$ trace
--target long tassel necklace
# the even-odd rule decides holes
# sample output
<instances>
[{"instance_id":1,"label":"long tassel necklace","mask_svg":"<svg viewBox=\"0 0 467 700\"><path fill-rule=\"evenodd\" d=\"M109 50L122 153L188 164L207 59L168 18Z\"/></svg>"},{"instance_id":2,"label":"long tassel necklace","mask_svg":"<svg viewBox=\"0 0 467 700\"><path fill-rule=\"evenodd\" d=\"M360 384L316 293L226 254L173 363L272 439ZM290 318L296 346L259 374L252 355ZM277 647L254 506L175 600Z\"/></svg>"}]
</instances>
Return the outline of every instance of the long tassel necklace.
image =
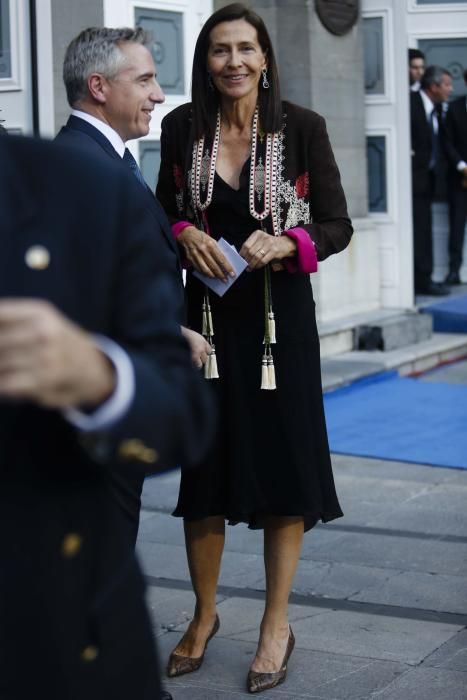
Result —
<instances>
[{"instance_id":1,"label":"long tassel necklace","mask_svg":"<svg viewBox=\"0 0 467 700\"><path fill-rule=\"evenodd\" d=\"M264 220L271 214L275 199L278 167L278 141L277 134L267 134L266 139L264 163L257 155L258 142L259 110L256 106L252 126L250 178L249 183L249 210L252 217L261 222L261 228L264 228ZM205 213L212 200L216 162L220 142L221 116L219 108L217 115L216 124L211 154L205 148L205 140L204 136L193 144L191 189L192 199L195 209L199 212L203 230L208 229ZM264 304L265 326L261 374L261 390L276 390L275 368L271 345L276 343L275 322L272 302L270 268L268 264L264 269ZM214 341L214 331L209 294L209 289L205 288L202 310L202 334L210 344L212 349L205 367L205 378L210 379L219 378ZM256 207L256 197L263 197L263 207L258 211ZM274 230L274 235L280 235L278 231Z\"/></svg>"},{"instance_id":2,"label":"long tassel necklace","mask_svg":"<svg viewBox=\"0 0 467 700\"><path fill-rule=\"evenodd\" d=\"M220 131L221 125L220 110L217 111L216 129L212 146L211 158L208 152L204 153L205 140L203 136L199 141L194 143L192 165L192 197L195 207L201 214L202 229L206 232L208 228L205 212L212 200L216 162L220 139ZM213 323L210 300L209 289L205 285L202 307L202 334L210 345L211 350L204 367L204 378L209 379L218 379L219 375L215 348ZM204 201L201 200L201 190L205 191Z\"/></svg>"},{"instance_id":3,"label":"long tassel necklace","mask_svg":"<svg viewBox=\"0 0 467 700\"><path fill-rule=\"evenodd\" d=\"M272 210L272 204L277 187L278 157L278 143L277 134L268 133L266 137L265 154L265 161L263 166L261 156L257 164L258 132L259 113L257 108L253 117L249 193L249 211L251 216L261 222L261 227L264 231L264 221ZM274 362L271 345L276 343L275 321L272 301L271 278L270 266L266 265L264 269L264 321L265 325L261 373L261 390L273 390L277 389ZM263 195L263 206L261 210L256 209L256 197L260 199ZM278 235L278 232L274 231L274 235Z\"/></svg>"}]
</instances>

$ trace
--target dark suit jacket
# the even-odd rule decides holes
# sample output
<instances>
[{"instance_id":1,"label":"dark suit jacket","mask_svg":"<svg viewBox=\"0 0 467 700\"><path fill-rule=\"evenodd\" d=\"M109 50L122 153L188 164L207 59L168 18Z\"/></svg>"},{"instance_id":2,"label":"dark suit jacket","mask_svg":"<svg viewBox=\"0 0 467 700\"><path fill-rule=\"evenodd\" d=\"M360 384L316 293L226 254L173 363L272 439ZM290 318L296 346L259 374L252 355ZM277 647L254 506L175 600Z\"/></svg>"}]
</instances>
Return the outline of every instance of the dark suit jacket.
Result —
<instances>
[{"instance_id":1,"label":"dark suit jacket","mask_svg":"<svg viewBox=\"0 0 467 700\"><path fill-rule=\"evenodd\" d=\"M178 250L165 214L161 206L151 191L137 183L139 187L133 188L132 196L136 198L135 205L146 208L153 218L154 234L161 237L166 244L165 248L160 247L159 255L163 255L168 273L174 275L178 281L181 294L179 301L181 322L184 318L182 295L181 267ZM56 141L72 146L89 153L90 156L111 158L115 166L126 170L127 167L106 137L97 129L87 122L75 116L70 116L67 123L56 136Z\"/></svg>"},{"instance_id":2,"label":"dark suit jacket","mask_svg":"<svg viewBox=\"0 0 467 700\"><path fill-rule=\"evenodd\" d=\"M429 168L432 152L432 136L430 127L428 123L422 98L419 92L410 91L410 98L411 139L412 159L412 190L414 195L424 195L429 194L432 190L432 181Z\"/></svg>"},{"instance_id":3,"label":"dark suit jacket","mask_svg":"<svg viewBox=\"0 0 467 700\"><path fill-rule=\"evenodd\" d=\"M135 210L139 210L138 223L135 220L134 229L144 227L146 235L156 238L158 262L161 270L172 279L173 290L173 302L177 308L177 314L181 324L185 322L184 297L181 266L177 246L172 235L166 216L160 204L150 190L142 186L132 174L132 179L124 196L131 199ZM66 126L61 129L56 138L58 143L72 146L87 154L94 160L104 160L107 164L111 163L116 170L128 172L128 168L124 163L109 141L102 133L87 122L75 116L70 116ZM135 475L132 471L121 468L113 474L116 497L123 510L127 520L130 537L135 541L137 534L143 478L142 474Z\"/></svg>"},{"instance_id":4,"label":"dark suit jacket","mask_svg":"<svg viewBox=\"0 0 467 700\"><path fill-rule=\"evenodd\" d=\"M457 169L457 164L463 160L467 163L467 115L466 96L463 96L450 103L443 129L444 137L444 146L446 155L449 165L449 174L460 182L462 176Z\"/></svg>"},{"instance_id":5,"label":"dark suit jacket","mask_svg":"<svg viewBox=\"0 0 467 700\"><path fill-rule=\"evenodd\" d=\"M159 696L150 624L143 603L143 580L122 529L122 518L109 487L111 473L123 466L130 472L157 471L159 464L199 460L209 438L209 408L199 376L191 368L190 356L176 320L173 280L166 274L162 240L144 225L147 213L128 194L137 182L134 176L60 146L3 136L0 140L0 297L35 297L49 300L85 329L111 337L127 351L135 369L136 396L127 414L104 434L83 440L58 412L23 403L0 402L0 698L7 700L28 700L32 697L46 697L50 700L129 700L153 700ZM44 270L29 269L25 261L26 250L39 243L50 251L50 265Z\"/></svg>"}]
</instances>

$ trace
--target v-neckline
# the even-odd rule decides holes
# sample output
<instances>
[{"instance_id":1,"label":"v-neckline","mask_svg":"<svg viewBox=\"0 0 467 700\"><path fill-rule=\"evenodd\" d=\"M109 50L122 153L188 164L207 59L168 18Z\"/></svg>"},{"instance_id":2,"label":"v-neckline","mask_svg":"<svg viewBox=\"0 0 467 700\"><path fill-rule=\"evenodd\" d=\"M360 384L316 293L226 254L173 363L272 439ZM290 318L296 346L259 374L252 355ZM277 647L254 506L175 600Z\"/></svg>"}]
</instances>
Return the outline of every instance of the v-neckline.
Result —
<instances>
[{"instance_id":1,"label":"v-neckline","mask_svg":"<svg viewBox=\"0 0 467 700\"><path fill-rule=\"evenodd\" d=\"M251 161L251 154L246 160L242 166L240 171L239 182L239 186L240 187L236 188L231 185L215 170L215 174L221 181L223 183L230 189L234 192L238 193L242 190L241 179L243 174L246 167Z\"/></svg>"}]
</instances>

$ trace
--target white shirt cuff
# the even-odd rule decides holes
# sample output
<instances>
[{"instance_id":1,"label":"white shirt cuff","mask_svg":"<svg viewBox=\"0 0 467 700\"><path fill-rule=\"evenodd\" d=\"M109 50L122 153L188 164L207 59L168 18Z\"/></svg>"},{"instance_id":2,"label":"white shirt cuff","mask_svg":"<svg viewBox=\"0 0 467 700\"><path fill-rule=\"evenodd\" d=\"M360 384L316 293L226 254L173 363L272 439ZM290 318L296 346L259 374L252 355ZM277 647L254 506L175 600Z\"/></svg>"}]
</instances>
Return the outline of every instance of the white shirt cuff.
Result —
<instances>
[{"instance_id":1,"label":"white shirt cuff","mask_svg":"<svg viewBox=\"0 0 467 700\"><path fill-rule=\"evenodd\" d=\"M467 163L466 162L462 160L463 161L459 161L457 165L457 169L458 171L462 171L467 167Z\"/></svg>"},{"instance_id":2,"label":"white shirt cuff","mask_svg":"<svg viewBox=\"0 0 467 700\"><path fill-rule=\"evenodd\" d=\"M115 368L116 376L116 386L112 395L92 413L85 413L72 407L63 410L63 414L66 420L76 428L84 432L101 431L113 425L127 412L133 400L135 393L135 378L133 365L128 355L118 344L106 337L93 335L94 341L102 353L106 355Z\"/></svg>"}]
</instances>

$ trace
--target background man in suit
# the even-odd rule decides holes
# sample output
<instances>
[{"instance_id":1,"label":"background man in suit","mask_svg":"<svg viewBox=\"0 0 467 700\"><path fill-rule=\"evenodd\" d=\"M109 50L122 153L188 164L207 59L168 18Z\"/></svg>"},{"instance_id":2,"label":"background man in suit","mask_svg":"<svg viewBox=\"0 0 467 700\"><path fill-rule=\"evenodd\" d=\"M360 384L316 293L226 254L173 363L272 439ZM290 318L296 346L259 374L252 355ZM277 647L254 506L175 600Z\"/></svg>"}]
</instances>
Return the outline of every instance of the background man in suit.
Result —
<instances>
[{"instance_id":1,"label":"background man in suit","mask_svg":"<svg viewBox=\"0 0 467 700\"><path fill-rule=\"evenodd\" d=\"M408 48L409 70L409 80L410 90L415 92L419 90L421 85L421 79L425 70L425 56L423 52L418 49L412 48Z\"/></svg>"},{"instance_id":2,"label":"background man in suit","mask_svg":"<svg viewBox=\"0 0 467 700\"><path fill-rule=\"evenodd\" d=\"M436 106L447 100L452 90L452 78L448 71L438 66L429 66L423 75L419 92L410 92L411 142L412 158L413 231L414 235L414 280L416 293L440 296L449 293L449 289L442 284L432 281L433 263L432 218L431 207L433 202L436 170L439 163L439 135L440 129Z\"/></svg>"},{"instance_id":3,"label":"background man in suit","mask_svg":"<svg viewBox=\"0 0 467 700\"><path fill-rule=\"evenodd\" d=\"M449 168L447 180L448 186L449 218L450 225L449 240L449 271L444 283L451 285L461 284L460 269L462 265L464 240L467 211L467 96L464 95L450 103L444 125L444 145ZM464 80L467 86L467 70L464 70Z\"/></svg>"},{"instance_id":4,"label":"background man in suit","mask_svg":"<svg viewBox=\"0 0 467 700\"><path fill-rule=\"evenodd\" d=\"M160 266L173 280L173 302L177 305L180 323L184 320L184 298L180 264L177 247L165 214L157 200L145 183L141 173L129 150L125 146L126 141L148 134L152 109L164 100L164 95L157 82L154 62L148 47L148 37L142 28L90 28L81 32L68 46L64 62L63 73L68 99L72 112L66 126L61 129L56 140L87 151L94 158L109 161L117 168L133 172L133 183L124 196L132 199L135 207L143 213L146 231L158 239L158 253ZM119 501L127 516L132 538L136 542L143 475L125 474L120 470L113 475ZM206 362L210 347L203 337L184 327L183 332L191 347L194 364L200 367Z\"/></svg>"},{"instance_id":5,"label":"background man in suit","mask_svg":"<svg viewBox=\"0 0 467 700\"><path fill-rule=\"evenodd\" d=\"M134 176L56 145L11 136L0 138L0 244L0 646L0 697L6 699L91 700L156 700L170 695L160 692L151 628L143 600L144 585L109 483L113 472L123 467L129 472L157 471L164 463L197 461L207 447L210 431L209 408L198 373L192 369L189 352L176 319L173 283L158 255L163 242L140 224L146 215L127 194Z\"/></svg>"}]
</instances>

